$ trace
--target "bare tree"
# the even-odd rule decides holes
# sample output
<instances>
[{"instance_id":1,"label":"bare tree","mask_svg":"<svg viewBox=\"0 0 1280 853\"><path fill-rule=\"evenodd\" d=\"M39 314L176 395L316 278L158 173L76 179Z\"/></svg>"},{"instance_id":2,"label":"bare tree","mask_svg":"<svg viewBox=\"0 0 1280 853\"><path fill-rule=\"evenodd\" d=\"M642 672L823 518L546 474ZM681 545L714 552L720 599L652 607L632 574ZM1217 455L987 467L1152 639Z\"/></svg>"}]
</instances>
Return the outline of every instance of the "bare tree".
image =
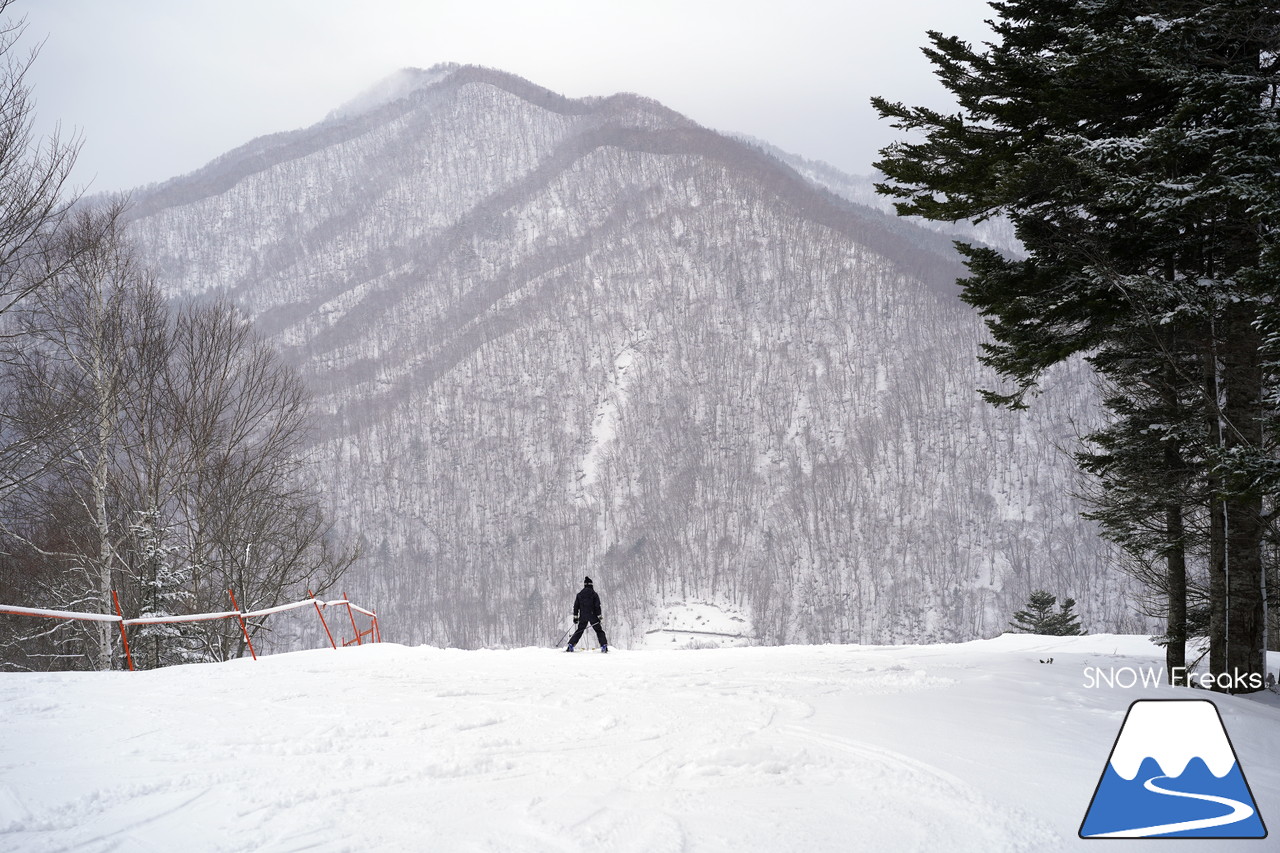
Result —
<instances>
[{"instance_id":1,"label":"bare tree","mask_svg":"<svg viewBox=\"0 0 1280 853\"><path fill-rule=\"evenodd\" d=\"M311 591L318 593L328 589L355 559L355 553L337 546L305 451L311 422L310 394L296 373L236 309L224 303L188 306L179 312L174 329L174 351L166 379L166 392L176 418L173 427L183 449L180 521L191 567L191 588L197 608L218 610L226 606L228 589L235 589L245 609L273 606ZM198 631L205 652L217 660L245 653L238 626L209 622Z\"/></svg>"},{"instance_id":2,"label":"bare tree","mask_svg":"<svg viewBox=\"0 0 1280 853\"><path fill-rule=\"evenodd\" d=\"M26 76L38 53L38 47L21 54L16 47L25 29L25 21L0 20L0 316L8 312L15 304L47 282L50 271L40 263L31 263L45 257L51 240L73 201L64 191L79 148L78 141L65 142L56 134L46 139L37 139L33 131L34 105ZM0 0L0 16L5 13L13 0Z\"/></svg>"},{"instance_id":3,"label":"bare tree","mask_svg":"<svg viewBox=\"0 0 1280 853\"><path fill-rule=\"evenodd\" d=\"M124 568L118 548L123 536L119 500L121 467L133 442L127 413L138 404L129 393L139 385L131 368L147 360L139 353L166 323L164 304L119 233L120 202L99 210L82 209L69 218L42 260L51 272L45 285L31 293L13 316L16 338L5 348L12 407L8 415L11 432L33 461L26 491L37 498L36 505L64 505L80 519L69 540L52 549L7 525L6 533L45 558L64 561L67 575L75 579L59 598L92 603L97 611L111 612L114 574ZM98 622L94 663L98 669L110 668L114 652L113 625Z\"/></svg>"},{"instance_id":4,"label":"bare tree","mask_svg":"<svg viewBox=\"0 0 1280 853\"><path fill-rule=\"evenodd\" d=\"M36 47L24 53L17 48L25 28L24 21L0 18L0 343L11 342L17 333L6 316L24 299L48 283L60 267L49 259L66 256L52 250L56 235L75 198L65 190L79 147L78 140L64 141L56 134L41 140L34 133L34 104L26 76L39 51ZM14 439L6 413L12 409L7 398L0 407L0 499L39 473L33 466L32 444ZM7 11L12 0L0 0L0 17ZM44 438L56 431L51 425ZM7 396L6 389L0 388L0 395Z\"/></svg>"},{"instance_id":5,"label":"bare tree","mask_svg":"<svg viewBox=\"0 0 1280 853\"><path fill-rule=\"evenodd\" d=\"M153 616L228 609L227 590L234 589L243 608L258 608L329 588L356 557L337 543L306 453L310 416L309 393L297 375L235 309L223 302L170 308L120 232L120 204L96 211L78 210L68 222L57 249L72 260L13 315L22 346L9 345L6 360L12 432L29 447L40 473L6 501L0 530L12 547L7 575L45 578L33 589L39 606L111 612L115 589L127 610ZM233 657L244 653L244 639L235 623L135 627L131 639L142 653L135 662L147 666ZM99 622L93 637L81 637L78 645L98 669L115 665L113 625ZM59 661L75 651L46 651Z\"/></svg>"}]
</instances>

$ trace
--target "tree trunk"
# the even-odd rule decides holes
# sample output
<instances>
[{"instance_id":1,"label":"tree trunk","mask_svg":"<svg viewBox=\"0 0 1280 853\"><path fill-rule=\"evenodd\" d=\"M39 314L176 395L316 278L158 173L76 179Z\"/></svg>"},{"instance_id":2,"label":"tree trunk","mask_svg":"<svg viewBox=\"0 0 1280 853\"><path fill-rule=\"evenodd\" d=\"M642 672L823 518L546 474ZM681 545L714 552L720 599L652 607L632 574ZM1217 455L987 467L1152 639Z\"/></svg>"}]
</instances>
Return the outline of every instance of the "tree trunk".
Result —
<instances>
[{"instance_id":1,"label":"tree trunk","mask_svg":"<svg viewBox=\"0 0 1280 853\"><path fill-rule=\"evenodd\" d=\"M1166 667L1171 684L1180 683L1186 671L1187 605L1187 582L1183 511L1181 506L1171 504L1166 509L1166 534L1169 544L1167 556L1167 626Z\"/></svg>"},{"instance_id":2,"label":"tree trunk","mask_svg":"<svg viewBox=\"0 0 1280 853\"><path fill-rule=\"evenodd\" d=\"M1208 493L1209 537L1208 593L1210 610L1209 619L1209 671L1214 674L1226 672L1227 589L1226 584L1226 535L1221 497L1222 484L1215 465L1211 464L1207 468L1206 488ZM1205 353L1204 364L1207 428L1211 455L1221 447L1222 433L1217 358L1212 342Z\"/></svg>"},{"instance_id":3,"label":"tree trunk","mask_svg":"<svg viewBox=\"0 0 1280 853\"><path fill-rule=\"evenodd\" d=\"M1166 628L1166 666L1170 684L1182 683L1185 679L1186 669L1187 609L1187 582L1184 507L1186 479L1186 464L1179 447L1167 439L1163 444L1165 479L1164 488L1170 499L1165 509L1167 623ZM1165 379L1162 390L1163 404L1170 414L1181 411L1177 391L1179 380L1174 364L1170 363L1165 368Z\"/></svg>"},{"instance_id":4,"label":"tree trunk","mask_svg":"<svg viewBox=\"0 0 1280 853\"><path fill-rule=\"evenodd\" d=\"M1225 480L1226 570L1227 613L1225 673L1231 678L1230 692L1250 692L1262 688L1265 675L1263 644L1262 549L1265 527L1262 517L1262 497L1253 482L1251 457L1263 448L1261 340L1246 309L1236 303L1229 310L1228 334L1223 344L1223 445L1229 466Z\"/></svg>"},{"instance_id":5,"label":"tree trunk","mask_svg":"<svg viewBox=\"0 0 1280 853\"><path fill-rule=\"evenodd\" d=\"M98 543L97 566L99 593L104 613L113 613L112 588L112 547L110 539L110 522L107 503L109 451L113 431L111 421L111 386L105 340L105 310L100 292L95 292L92 366L92 380L96 403L97 431L92 479L94 526ZM99 643L97 665L99 671L111 670L114 653L110 623L100 622L99 627Z\"/></svg>"},{"instance_id":6,"label":"tree trunk","mask_svg":"<svg viewBox=\"0 0 1280 853\"><path fill-rule=\"evenodd\" d=\"M105 474L105 463L100 461L95 472L94 494L95 510L95 526L99 541L99 548L97 562L99 593L103 602L104 613L114 612L111 595L112 583L112 551L109 536L109 523L107 517ZM113 653L112 623L98 622L99 643L97 665L99 672L112 669Z\"/></svg>"}]
</instances>

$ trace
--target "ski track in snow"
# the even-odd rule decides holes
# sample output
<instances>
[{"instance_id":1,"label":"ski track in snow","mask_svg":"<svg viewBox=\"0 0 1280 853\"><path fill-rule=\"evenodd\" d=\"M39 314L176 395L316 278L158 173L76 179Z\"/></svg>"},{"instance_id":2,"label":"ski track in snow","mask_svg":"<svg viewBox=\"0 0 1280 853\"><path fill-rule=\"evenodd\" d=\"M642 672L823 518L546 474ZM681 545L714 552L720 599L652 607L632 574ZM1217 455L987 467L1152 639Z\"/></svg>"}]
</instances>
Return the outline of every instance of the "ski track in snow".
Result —
<instances>
[{"instance_id":1,"label":"ski track in snow","mask_svg":"<svg viewBox=\"0 0 1280 853\"><path fill-rule=\"evenodd\" d=\"M1142 690L1080 690L1081 666L1099 661L1101 643L1135 645L1131 637L1086 642L1017 638L955 646L886 648L842 646L567 654L545 649L469 652L383 645L139 673L0 675L0 851L124 851L611 851L1052 850L1084 843L1074 836L1126 707ZM1217 696L1263 811L1278 799L1279 775L1246 749L1264 730L1276 749L1280 706ZM1040 667L1036 655L1054 649L1059 663Z\"/></svg>"}]
</instances>

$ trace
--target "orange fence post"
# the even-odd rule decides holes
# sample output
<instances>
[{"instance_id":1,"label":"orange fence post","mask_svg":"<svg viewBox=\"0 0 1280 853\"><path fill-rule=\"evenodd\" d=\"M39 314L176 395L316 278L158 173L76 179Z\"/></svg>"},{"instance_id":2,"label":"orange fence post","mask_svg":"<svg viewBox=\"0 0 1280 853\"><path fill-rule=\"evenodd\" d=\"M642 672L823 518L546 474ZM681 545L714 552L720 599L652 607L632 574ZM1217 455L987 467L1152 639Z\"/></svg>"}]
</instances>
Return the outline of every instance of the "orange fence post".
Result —
<instances>
[{"instance_id":1,"label":"orange fence post","mask_svg":"<svg viewBox=\"0 0 1280 853\"><path fill-rule=\"evenodd\" d=\"M242 630L242 634L246 642L251 653L252 659L256 662L256 654L247 630L246 624L233 592L229 587L228 592Z\"/></svg>"},{"instance_id":2,"label":"orange fence post","mask_svg":"<svg viewBox=\"0 0 1280 853\"><path fill-rule=\"evenodd\" d=\"M332 647L336 650L337 646L329 629L320 607L319 603L315 599L314 595L308 590L308 595L313 599L313 603L327 635Z\"/></svg>"},{"instance_id":3,"label":"orange fence post","mask_svg":"<svg viewBox=\"0 0 1280 853\"><path fill-rule=\"evenodd\" d=\"M355 636L356 645L362 645L361 639L361 634L354 618L354 614L352 610L346 593L344 593L343 598L347 603L346 605Z\"/></svg>"},{"instance_id":4,"label":"orange fence post","mask_svg":"<svg viewBox=\"0 0 1280 853\"><path fill-rule=\"evenodd\" d=\"M374 640L379 643L382 643L380 632L378 620L376 614L372 618L374 635L376 639Z\"/></svg>"},{"instance_id":5,"label":"orange fence post","mask_svg":"<svg viewBox=\"0 0 1280 853\"><path fill-rule=\"evenodd\" d=\"M124 619L116 591L112 589L112 596L115 608L120 619L118 623L122 639L122 642L130 671L135 671L128 642L124 623Z\"/></svg>"}]
</instances>

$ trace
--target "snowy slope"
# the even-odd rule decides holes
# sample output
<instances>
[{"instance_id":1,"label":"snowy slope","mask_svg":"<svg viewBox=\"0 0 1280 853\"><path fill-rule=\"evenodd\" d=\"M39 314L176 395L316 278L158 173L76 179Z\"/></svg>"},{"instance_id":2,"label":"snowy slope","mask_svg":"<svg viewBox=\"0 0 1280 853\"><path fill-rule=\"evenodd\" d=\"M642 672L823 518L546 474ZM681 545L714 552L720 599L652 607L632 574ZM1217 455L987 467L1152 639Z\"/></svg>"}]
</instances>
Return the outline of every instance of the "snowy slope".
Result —
<instances>
[{"instance_id":1,"label":"snowy slope","mask_svg":"<svg viewBox=\"0 0 1280 853\"><path fill-rule=\"evenodd\" d=\"M848 201L891 214L895 213L897 199L877 193L874 184L885 181L885 176L878 172L868 175L851 175L823 161L812 160L779 148L763 140L745 135L736 135L738 139L769 154L787 165L816 186L821 187ZM1015 235L1011 223L1002 217L976 224L964 221L955 223L930 221L910 216L907 220L920 227L967 242L980 242L1014 255L1025 255L1022 245Z\"/></svg>"},{"instance_id":2,"label":"snowy slope","mask_svg":"<svg viewBox=\"0 0 1280 853\"><path fill-rule=\"evenodd\" d=\"M816 646L566 655L554 650L468 651L381 645L136 673L9 674L0 678L0 849L7 851L399 851L597 851L1053 850L1088 845L1075 836L1127 708L1135 697L1209 695L1164 689L1087 688L1086 667L1158 667L1158 651L1137 637L1097 636L1077 638L1008 637L959 645L902 647ZM1264 820L1280 821L1280 696L1215 697Z\"/></svg>"}]
</instances>

